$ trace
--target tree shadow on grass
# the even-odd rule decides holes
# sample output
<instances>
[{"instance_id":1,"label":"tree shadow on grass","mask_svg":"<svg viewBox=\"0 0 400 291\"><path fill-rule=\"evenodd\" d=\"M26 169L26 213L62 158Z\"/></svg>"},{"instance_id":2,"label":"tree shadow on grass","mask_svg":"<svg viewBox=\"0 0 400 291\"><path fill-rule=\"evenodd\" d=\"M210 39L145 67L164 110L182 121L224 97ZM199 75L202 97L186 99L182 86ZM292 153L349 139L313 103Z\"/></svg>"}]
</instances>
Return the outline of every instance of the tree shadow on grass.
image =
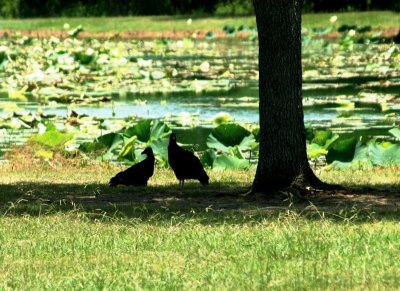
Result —
<instances>
[{"instance_id":1,"label":"tree shadow on grass","mask_svg":"<svg viewBox=\"0 0 400 291\"><path fill-rule=\"evenodd\" d=\"M243 223L247 221L261 221L267 218L277 218L286 213L290 212L314 219L329 217L342 221L355 216L357 221L362 222L372 219L383 219L400 220L400 189L394 189L392 185L383 185L379 188L373 188L362 187L338 191L315 192L304 198L287 196L284 191L272 197L267 197L260 195L248 197L243 195L250 187L241 183L216 183L203 187L196 183L188 183L183 189L175 185L140 187L127 187L123 186L113 187L102 184L63 184L23 182L17 184L0 185L0 215L28 215L35 216L48 215L60 212L78 211L94 219L101 217L112 217L135 218L154 221L167 220L180 215L189 218L195 217L204 223Z\"/></svg>"}]
</instances>

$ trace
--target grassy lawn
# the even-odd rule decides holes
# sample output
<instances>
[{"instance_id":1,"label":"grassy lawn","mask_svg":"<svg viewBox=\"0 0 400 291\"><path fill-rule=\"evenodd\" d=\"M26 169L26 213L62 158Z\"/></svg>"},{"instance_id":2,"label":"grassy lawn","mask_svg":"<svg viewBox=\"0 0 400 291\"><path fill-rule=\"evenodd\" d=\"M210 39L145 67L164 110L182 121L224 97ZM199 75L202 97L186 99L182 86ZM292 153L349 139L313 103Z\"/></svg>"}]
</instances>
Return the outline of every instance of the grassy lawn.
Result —
<instances>
[{"instance_id":1,"label":"grassy lawn","mask_svg":"<svg viewBox=\"0 0 400 291\"><path fill-rule=\"evenodd\" d=\"M202 188L197 182L189 183L183 189L179 189L176 180L170 170L157 169L148 188L108 187L105 183L119 168L105 164L66 164L38 165L26 159L26 163L0 167L0 289L128 289L276 289L396 289L400 278L399 186L400 178L399 169L376 169L369 171L320 171L319 175L328 182L339 182L347 186L376 187L374 191L363 190L356 195L331 193L298 200L276 198L269 200L259 197L245 198L239 196L251 183L255 171L210 172L211 185Z\"/></svg>"},{"instance_id":2,"label":"grassy lawn","mask_svg":"<svg viewBox=\"0 0 400 291\"><path fill-rule=\"evenodd\" d=\"M82 24L86 31L93 32L154 31L191 30L220 30L225 25L241 26L239 25L255 26L255 16L239 17L193 17L193 23L189 26L186 22L190 16L154 16L142 17L116 17L94 18L90 17L86 18L50 18L14 20L4 19L0 20L0 29L30 30L62 30L64 23L68 23L73 27ZM387 11L380 11L377 12L335 13L338 17L337 25L348 24L355 24L359 26L371 25L375 28L398 28L400 21L400 14ZM303 18L303 26L308 28L317 27L326 27L330 25L329 18L334 14L321 14L305 14Z\"/></svg>"}]
</instances>

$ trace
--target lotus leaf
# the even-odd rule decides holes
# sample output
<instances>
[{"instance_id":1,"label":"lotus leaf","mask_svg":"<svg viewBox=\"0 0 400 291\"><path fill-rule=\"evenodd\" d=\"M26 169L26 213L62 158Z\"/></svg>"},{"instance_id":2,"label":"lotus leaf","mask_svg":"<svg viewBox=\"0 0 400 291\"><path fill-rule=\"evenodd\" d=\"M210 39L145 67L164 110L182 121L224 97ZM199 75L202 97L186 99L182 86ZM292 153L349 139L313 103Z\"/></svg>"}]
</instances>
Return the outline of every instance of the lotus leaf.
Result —
<instances>
[{"instance_id":1,"label":"lotus leaf","mask_svg":"<svg viewBox=\"0 0 400 291\"><path fill-rule=\"evenodd\" d=\"M207 139L207 143L208 147L227 152L229 147L240 145L244 138L252 134L248 130L237 124L222 124L212 130L210 134ZM246 141L246 145L250 142Z\"/></svg>"},{"instance_id":2,"label":"lotus leaf","mask_svg":"<svg viewBox=\"0 0 400 291\"><path fill-rule=\"evenodd\" d=\"M33 143L41 145L47 147L51 149L63 149L64 144L69 140L73 138L73 135L71 134L62 133L57 130L49 130L41 134L32 135L30 139Z\"/></svg>"},{"instance_id":3,"label":"lotus leaf","mask_svg":"<svg viewBox=\"0 0 400 291\"><path fill-rule=\"evenodd\" d=\"M138 140L144 143L148 142L150 139L151 131L150 133L151 124L151 120L146 119L144 120L140 120L138 123L131 127L126 129L124 132L124 136L127 137L137 136Z\"/></svg>"},{"instance_id":4,"label":"lotus leaf","mask_svg":"<svg viewBox=\"0 0 400 291\"><path fill-rule=\"evenodd\" d=\"M350 137L348 138L340 138L335 140L331 145L328 153L326 157L328 163L331 163L336 160L338 161L347 162L351 161L354 157L355 149L357 142L357 138L355 137Z\"/></svg>"},{"instance_id":5,"label":"lotus leaf","mask_svg":"<svg viewBox=\"0 0 400 291\"><path fill-rule=\"evenodd\" d=\"M137 142L137 136L132 136L132 137L128 139L128 140L124 145L121 150L119 154L119 158L128 160L132 162L135 161L135 151L134 151L136 140Z\"/></svg>"},{"instance_id":6,"label":"lotus leaf","mask_svg":"<svg viewBox=\"0 0 400 291\"><path fill-rule=\"evenodd\" d=\"M396 166L400 165L400 145L398 144L390 144L392 143L385 144L369 143L368 148L372 163L375 165L384 166Z\"/></svg>"},{"instance_id":7,"label":"lotus leaf","mask_svg":"<svg viewBox=\"0 0 400 291\"><path fill-rule=\"evenodd\" d=\"M400 129L398 128L394 128L390 130L389 129L389 133L391 133L399 142L400 140Z\"/></svg>"},{"instance_id":8,"label":"lotus leaf","mask_svg":"<svg viewBox=\"0 0 400 291\"><path fill-rule=\"evenodd\" d=\"M201 163L203 164L203 166L211 168L212 167L214 162L216 158L216 156L214 150L210 149L206 149L208 150L204 151L200 159Z\"/></svg>"},{"instance_id":9,"label":"lotus leaf","mask_svg":"<svg viewBox=\"0 0 400 291\"><path fill-rule=\"evenodd\" d=\"M307 156L311 159L315 159L319 158L319 157L327 154L328 152L325 148L320 145L316 143L311 143L313 144L307 145Z\"/></svg>"},{"instance_id":10,"label":"lotus leaf","mask_svg":"<svg viewBox=\"0 0 400 291\"><path fill-rule=\"evenodd\" d=\"M249 168L250 164L248 160L242 159L233 156L229 156L224 154L217 157L216 158L213 164L213 169L216 170L237 169L245 169Z\"/></svg>"}]
</instances>

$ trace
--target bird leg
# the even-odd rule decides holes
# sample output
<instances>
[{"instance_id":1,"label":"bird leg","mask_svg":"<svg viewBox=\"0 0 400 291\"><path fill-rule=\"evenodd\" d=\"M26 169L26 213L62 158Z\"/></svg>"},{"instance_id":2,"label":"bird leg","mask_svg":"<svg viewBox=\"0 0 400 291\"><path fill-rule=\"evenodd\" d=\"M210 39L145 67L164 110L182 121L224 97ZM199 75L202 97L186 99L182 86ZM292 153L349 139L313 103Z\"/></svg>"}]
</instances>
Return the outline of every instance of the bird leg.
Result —
<instances>
[{"instance_id":1,"label":"bird leg","mask_svg":"<svg viewBox=\"0 0 400 291\"><path fill-rule=\"evenodd\" d=\"M179 186L182 187L184 186L184 180L179 180Z\"/></svg>"}]
</instances>

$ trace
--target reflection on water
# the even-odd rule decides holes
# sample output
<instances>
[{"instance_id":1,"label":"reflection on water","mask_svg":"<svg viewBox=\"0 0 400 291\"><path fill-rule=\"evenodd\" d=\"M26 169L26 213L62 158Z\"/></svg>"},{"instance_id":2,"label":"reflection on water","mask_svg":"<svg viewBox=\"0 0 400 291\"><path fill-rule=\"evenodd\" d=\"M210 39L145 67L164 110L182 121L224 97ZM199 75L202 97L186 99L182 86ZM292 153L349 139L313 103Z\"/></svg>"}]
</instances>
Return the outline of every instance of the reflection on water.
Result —
<instances>
[{"instance_id":1,"label":"reflection on water","mask_svg":"<svg viewBox=\"0 0 400 291\"><path fill-rule=\"evenodd\" d=\"M258 123L258 96L255 95L256 90L247 90L246 93L252 92L254 96L241 96L234 92L230 95L219 96L219 94L194 96L179 95L163 97L141 96L137 98L124 98L126 99L115 98L113 102L88 105L80 105L52 104L40 106L44 114L54 114L61 117L66 117L71 108L78 113L99 118L110 119L121 119L134 116L140 118L162 119L168 117L185 113L196 115L200 121L206 121L211 119L220 112L226 112L230 114L236 122L247 123ZM335 96L313 96L311 97L305 97L305 102L304 113L305 123L323 127L330 127L335 119L344 113L350 116L353 115L359 117L366 125L374 125L385 120L386 114L391 113L400 114L400 106L394 106L389 110L383 112L377 104L350 103L350 107L343 106L339 103L327 101ZM38 103L31 101L29 102L16 102L15 106L26 112L35 113L38 109ZM0 115L7 115L7 107L10 103L10 99L0 99ZM351 117L347 120L351 123ZM324 100L318 103L313 102ZM346 121L343 118L339 120ZM310 100L313 100L310 105Z\"/></svg>"}]
</instances>

